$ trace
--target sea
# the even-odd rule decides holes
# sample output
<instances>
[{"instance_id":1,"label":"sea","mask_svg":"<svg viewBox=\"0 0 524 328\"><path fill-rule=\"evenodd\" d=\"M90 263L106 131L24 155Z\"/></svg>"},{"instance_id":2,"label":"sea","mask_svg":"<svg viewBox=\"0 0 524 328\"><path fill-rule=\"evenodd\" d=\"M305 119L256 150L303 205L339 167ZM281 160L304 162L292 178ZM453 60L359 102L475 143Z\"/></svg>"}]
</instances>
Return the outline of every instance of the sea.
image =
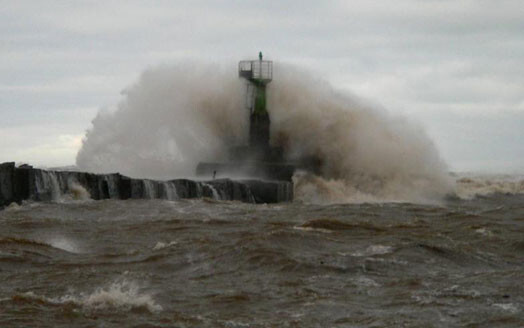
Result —
<instances>
[{"instance_id":1,"label":"sea","mask_svg":"<svg viewBox=\"0 0 524 328\"><path fill-rule=\"evenodd\" d=\"M315 204L301 201L279 204L251 204L213 199L181 200L101 200L57 199L51 202L27 202L11 205L0 211L0 327L524 327L524 178L513 178L512 183L468 177L457 178L461 192L431 204L403 202L366 202Z\"/></svg>"}]
</instances>

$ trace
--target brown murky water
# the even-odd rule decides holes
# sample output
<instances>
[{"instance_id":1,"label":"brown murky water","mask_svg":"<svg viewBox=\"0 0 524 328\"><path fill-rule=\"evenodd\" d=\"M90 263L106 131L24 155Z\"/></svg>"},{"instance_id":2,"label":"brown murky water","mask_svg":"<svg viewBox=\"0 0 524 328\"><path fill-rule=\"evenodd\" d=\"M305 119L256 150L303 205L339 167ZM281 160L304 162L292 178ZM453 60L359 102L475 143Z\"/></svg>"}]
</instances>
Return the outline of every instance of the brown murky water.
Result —
<instances>
[{"instance_id":1,"label":"brown murky water","mask_svg":"<svg viewBox=\"0 0 524 328\"><path fill-rule=\"evenodd\" d=\"M182 201L148 200L90 201L59 203L32 203L0 210L0 327L390 327L524 327L524 195L504 195L500 194L467 200L453 199L442 205L384 204L322 205L287 204L267 206L208 200Z\"/></svg>"}]
</instances>

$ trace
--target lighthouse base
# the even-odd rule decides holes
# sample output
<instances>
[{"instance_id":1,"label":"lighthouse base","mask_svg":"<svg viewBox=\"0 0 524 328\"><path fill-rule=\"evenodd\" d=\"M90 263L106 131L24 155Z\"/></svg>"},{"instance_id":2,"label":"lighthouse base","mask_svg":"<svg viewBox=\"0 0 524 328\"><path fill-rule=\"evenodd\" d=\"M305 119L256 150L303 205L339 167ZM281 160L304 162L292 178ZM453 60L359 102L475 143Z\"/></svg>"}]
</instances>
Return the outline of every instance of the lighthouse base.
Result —
<instances>
[{"instance_id":1,"label":"lighthouse base","mask_svg":"<svg viewBox=\"0 0 524 328\"><path fill-rule=\"evenodd\" d=\"M208 178L236 178L241 179L248 178L252 178L264 180L269 180L292 181L292 177L295 171L295 166L290 164L253 162L231 163L207 163L203 162L198 164L196 171L196 175Z\"/></svg>"}]
</instances>

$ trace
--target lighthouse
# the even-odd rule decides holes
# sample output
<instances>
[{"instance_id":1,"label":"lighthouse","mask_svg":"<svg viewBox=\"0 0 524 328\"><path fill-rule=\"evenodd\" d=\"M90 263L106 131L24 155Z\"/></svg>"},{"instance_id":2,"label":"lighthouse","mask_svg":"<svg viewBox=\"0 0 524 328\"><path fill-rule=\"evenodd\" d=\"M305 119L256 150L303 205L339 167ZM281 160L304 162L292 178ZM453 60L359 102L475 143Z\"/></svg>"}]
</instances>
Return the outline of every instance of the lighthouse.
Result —
<instances>
[{"instance_id":1,"label":"lighthouse","mask_svg":"<svg viewBox=\"0 0 524 328\"><path fill-rule=\"evenodd\" d=\"M249 112L249 145L252 150L257 149L264 153L269 149L270 127L270 118L266 108L266 87L272 80L272 61L263 60L262 52L259 52L259 60L245 60L239 62L239 77L246 80L246 107Z\"/></svg>"},{"instance_id":2,"label":"lighthouse","mask_svg":"<svg viewBox=\"0 0 524 328\"><path fill-rule=\"evenodd\" d=\"M238 76L246 81L245 105L247 113L246 120L249 116L249 131L247 140L238 145L231 145L229 152L229 162L223 163L199 163L196 169L197 175L201 176L235 178L253 178L267 180L281 180L290 181L296 167L289 163L285 163L282 148L271 146L270 139L271 119L266 107L267 86L272 80L273 68L272 61L264 60L261 51L257 60L241 60L238 65Z\"/></svg>"}]
</instances>

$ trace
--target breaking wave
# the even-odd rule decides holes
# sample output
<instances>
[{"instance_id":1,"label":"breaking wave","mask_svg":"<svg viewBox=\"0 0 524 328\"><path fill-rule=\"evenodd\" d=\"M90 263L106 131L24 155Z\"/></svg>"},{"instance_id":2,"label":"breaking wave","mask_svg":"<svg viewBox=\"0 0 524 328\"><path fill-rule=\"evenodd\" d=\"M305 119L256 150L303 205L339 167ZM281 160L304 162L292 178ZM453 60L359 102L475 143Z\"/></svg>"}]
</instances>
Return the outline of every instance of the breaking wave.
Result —
<instances>
[{"instance_id":1,"label":"breaking wave","mask_svg":"<svg viewBox=\"0 0 524 328\"><path fill-rule=\"evenodd\" d=\"M156 244L153 248L154 251L159 250L170 247L174 245L176 245L179 243L176 241L172 241L168 243L162 242L157 242Z\"/></svg>"},{"instance_id":2,"label":"breaking wave","mask_svg":"<svg viewBox=\"0 0 524 328\"><path fill-rule=\"evenodd\" d=\"M299 174L295 176L297 200L316 203L391 201L432 202L440 199L453 189L453 184L435 146L422 128L404 118L392 115L383 110L356 100L349 95L335 90L327 83L297 69L275 65L274 80L268 87L268 109L272 119L271 144L283 147L288 159L298 161L307 158L318 158L320 166L319 174ZM113 111L101 111L93 121L93 126L87 133L77 157L77 164L80 169L101 173L118 171L134 177L165 178L192 176L198 162L208 160L225 160L229 146L241 144L247 134L247 113L244 107L245 87L234 70L193 63L186 63L176 66L162 66L144 71L137 83L123 91L124 98Z\"/></svg>"},{"instance_id":3,"label":"breaking wave","mask_svg":"<svg viewBox=\"0 0 524 328\"><path fill-rule=\"evenodd\" d=\"M236 73L232 71L226 73L225 69L192 63L184 63L183 65L158 67L144 71L138 82L122 91L124 98L114 110L101 110L92 122L93 126L86 134L82 147L77 155L77 165L80 169L99 173L118 172L134 177L149 178L167 178L192 176L199 161L207 159L225 159L228 144L240 141L247 131L247 124L242 119L245 112L243 104L244 86L236 77Z\"/></svg>"},{"instance_id":4,"label":"breaking wave","mask_svg":"<svg viewBox=\"0 0 524 328\"><path fill-rule=\"evenodd\" d=\"M461 198L466 199L471 199L477 196L485 196L495 194L524 194L524 177L519 175L478 175L466 174L468 175L458 176L456 182L456 195Z\"/></svg>"},{"instance_id":5,"label":"breaking wave","mask_svg":"<svg viewBox=\"0 0 524 328\"><path fill-rule=\"evenodd\" d=\"M5 246L19 248L25 248L29 247L33 249L33 254L37 254L36 250L43 252L49 251L54 249L64 251L71 253L82 253L82 251L78 245L72 240L62 236L57 235L49 237L34 239L19 238L13 237L0 238L0 246Z\"/></svg>"},{"instance_id":6,"label":"breaking wave","mask_svg":"<svg viewBox=\"0 0 524 328\"><path fill-rule=\"evenodd\" d=\"M132 310L143 309L152 312L158 312L162 310L162 307L156 303L150 295L139 292L138 284L124 280L122 281L113 283L106 288L100 288L89 294L85 294L81 293L77 295L71 294L58 297L48 297L29 292L18 294L12 297L13 300L19 302L37 302L41 304L55 305L71 305L80 307L88 311L117 310Z\"/></svg>"},{"instance_id":7,"label":"breaking wave","mask_svg":"<svg viewBox=\"0 0 524 328\"><path fill-rule=\"evenodd\" d=\"M73 240L66 238L62 236L53 236L47 239L46 243L55 248L63 250L72 253L82 253L81 249L79 247Z\"/></svg>"},{"instance_id":8,"label":"breaking wave","mask_svg":"<svg viewBox=\"0 0 524 328\"><path fill-rule=\"evenodd\" d=\"M69 188L69 189L72 199L77 200L88 200L92 197L91 196L87 190L80 184L76 182L71 182Z\"/></svg>"}]
</instances>

